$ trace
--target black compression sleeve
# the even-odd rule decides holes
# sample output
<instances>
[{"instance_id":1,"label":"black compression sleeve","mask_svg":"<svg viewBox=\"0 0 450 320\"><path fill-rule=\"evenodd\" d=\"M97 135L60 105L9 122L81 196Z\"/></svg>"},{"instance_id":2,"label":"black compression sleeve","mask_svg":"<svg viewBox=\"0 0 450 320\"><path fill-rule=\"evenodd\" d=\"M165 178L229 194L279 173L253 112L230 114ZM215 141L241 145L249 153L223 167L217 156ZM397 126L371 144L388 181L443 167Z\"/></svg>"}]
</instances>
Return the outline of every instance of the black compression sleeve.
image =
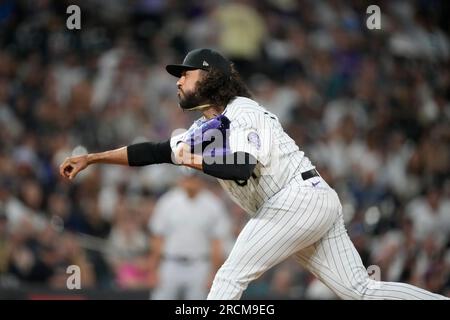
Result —
<instances>
[{"instance_id":1,"label":"black compression sleeve","mask_svg":"<svg viewBox=\"0 0 450 320\"><path fill-rule=\"evenodd\" d=\"M230 155L224 156L220 159L209 157L204 157L202 165L203 169L203 172L214 177L225 180L248 180L252 174L257 162L255 158L251 155L247 153L241 152L237 152Z\"/></svg>"},{"instance_id":2,"label":"black compression sleeve","mask_svg":"<svg viewBox=\"0 0 450 320\"><path fill-rule=\"evenodd\" d=\"M167 141L156 143L151 142L139 143L127 146L127 150L128 160L129 166L142 166L154 164L165 163L172 163L172 151L170 145L170 140Z\"/></svg>"}]
</instances>

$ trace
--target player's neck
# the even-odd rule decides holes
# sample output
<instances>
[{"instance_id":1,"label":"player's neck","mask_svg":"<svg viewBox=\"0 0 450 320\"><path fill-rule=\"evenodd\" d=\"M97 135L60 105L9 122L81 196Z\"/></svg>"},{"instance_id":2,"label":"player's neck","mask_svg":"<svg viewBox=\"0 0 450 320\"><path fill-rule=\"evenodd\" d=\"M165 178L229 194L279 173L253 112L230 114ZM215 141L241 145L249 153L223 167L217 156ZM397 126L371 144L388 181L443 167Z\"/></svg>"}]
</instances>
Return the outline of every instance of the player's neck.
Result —
<instances>
[{"instance_id":1,"label":"player's neck","mask_svg":"<svg viewBox=\"0 0 450 320\"><path fill-rule=\"evenodd\" d=\"M224 109L223 107L212 106L207 108L206 108L202 110L203 115L206 119L210 119L222 113Z\"/></svg>"}]
</instances>

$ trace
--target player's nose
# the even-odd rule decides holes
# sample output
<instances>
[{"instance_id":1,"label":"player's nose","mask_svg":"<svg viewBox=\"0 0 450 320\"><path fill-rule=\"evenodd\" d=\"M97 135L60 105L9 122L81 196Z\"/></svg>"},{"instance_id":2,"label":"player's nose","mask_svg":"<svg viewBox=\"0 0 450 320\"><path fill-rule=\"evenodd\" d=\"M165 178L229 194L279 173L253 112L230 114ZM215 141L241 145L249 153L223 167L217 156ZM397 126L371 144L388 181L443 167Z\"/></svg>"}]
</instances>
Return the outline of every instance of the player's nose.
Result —
<instances>
[{"instance_id":1,"label":"player's nose","mask_svg":"<svg viewBox=\"0 0 450 320\"><path fill-rule=\"evenodd\" d=\"M185 76L183 75L178 79L177 83L176 83L178 88L180 89L185 80Z\"/></svg>"}]
</instances>

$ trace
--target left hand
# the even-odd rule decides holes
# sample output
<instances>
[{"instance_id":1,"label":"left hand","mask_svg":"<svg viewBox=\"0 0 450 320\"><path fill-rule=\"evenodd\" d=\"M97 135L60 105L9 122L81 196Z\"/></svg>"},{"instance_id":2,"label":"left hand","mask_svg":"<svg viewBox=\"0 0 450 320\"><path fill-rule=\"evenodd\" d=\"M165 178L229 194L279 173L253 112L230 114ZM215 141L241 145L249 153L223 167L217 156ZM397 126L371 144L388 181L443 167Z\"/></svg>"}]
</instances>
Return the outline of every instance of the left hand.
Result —
<instances>
[{"instance_id":1,"label":"left hand","mask_svg":"<svg viewBox=\"0 0 450 320\"><path fill-rule=\"evenodd\" d=\"M188 157L188 156L190 153L190 147L187 143L183 142L179 142L175 149L174 153L175 159L176 164L183 164L187 163Z\"/></svg>"},{"instance_id":2,"label":"left hand","mask_svg":"<svg viewBox=\"0 0 450 320\"><path fill-rule=\"evenodd\" d=\"M180 142L175 149L174 153L175 163L179 165L183 165L192 168L200 170L202 170L203 157L200 155L195 154L191 153L191 146L188 144L184 142Z\"/></svg>"},{"instance_id":3,"label":"left hand","mask_svg":"<svg viewBox=\"0 0 450 320\"><path fill-rule=\"evenodd\" d=\"M217 139L219 134L222 138L218 141L221 141L220 145L215 146L218 148L225 148L227 135L226 132L230 126L230 121L225 115L219 115L215 117L204 122L199 126L193 129L191 133L188 134L184 140L190 147L190 153L199 153L198 151L203 152L206 146L210 144L213 141Z\"/></svg>"}]
</instances>

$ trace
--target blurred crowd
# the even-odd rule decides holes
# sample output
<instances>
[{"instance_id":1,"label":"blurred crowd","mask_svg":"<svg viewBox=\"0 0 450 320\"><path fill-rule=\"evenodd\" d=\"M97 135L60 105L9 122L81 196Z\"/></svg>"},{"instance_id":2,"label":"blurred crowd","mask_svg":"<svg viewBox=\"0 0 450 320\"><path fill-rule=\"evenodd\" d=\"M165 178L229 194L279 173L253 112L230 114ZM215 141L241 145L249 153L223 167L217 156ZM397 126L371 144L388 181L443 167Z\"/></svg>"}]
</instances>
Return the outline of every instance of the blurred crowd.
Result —
<instances>
[{"instance_id":1,"label":"blurred crowd","mask_svg":"<svg viewBox=\"0 0 450 320\"><path fill-rule=\"evenodd\" d=\"M366 266L378 265L381 280L407 282L441 294L450 295L450 128L449 3L445 1L378 1L381 11L381 30L369 30L366 26L366 1L268 0L213 1L115 0L56 1L44 0L2 0L0 4L0 289L23 288L66 288L67 265L80 265L83 288L131 290L153 288L155 271L148 264L150 227L153 209L160 196L173 187L177 180L176 170L170 164L139 168L93 165L70 184L59 177L59 165L65 157L77 153L102 151L145 140L158 141L167 139L176 128L187 128L199 114L182 111L177 105L175 79L165 72L166 63L181 62L186 52L197 47L216 48L232 59L258 101L280 118L284 127L317 166L321 174L340 195L348 231ZM290 260L267 272L250 286L243 298L299 299L334 299L329 290ZM245 213L231 202L212 179L208 179L209 188L225 203L236 236L247 221ZM66 7L75 3L81 7L81 30L68 30Z\"/></svg>"}]
</instances>

